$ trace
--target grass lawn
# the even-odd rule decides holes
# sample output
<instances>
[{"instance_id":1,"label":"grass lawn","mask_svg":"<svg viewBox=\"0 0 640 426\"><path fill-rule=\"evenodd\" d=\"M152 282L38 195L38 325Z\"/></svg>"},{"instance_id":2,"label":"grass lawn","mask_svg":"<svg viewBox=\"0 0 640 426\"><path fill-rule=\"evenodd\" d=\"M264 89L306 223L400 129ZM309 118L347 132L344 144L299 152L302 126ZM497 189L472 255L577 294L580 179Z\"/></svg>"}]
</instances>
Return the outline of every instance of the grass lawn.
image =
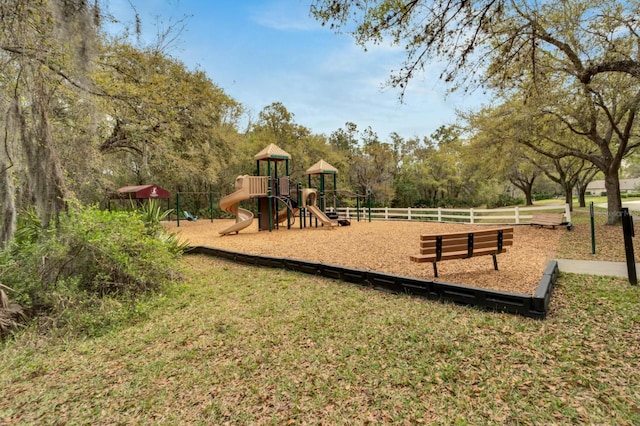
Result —
<instances>
[{"instance_id":1,"label":"grass lawn","mask_svg":"<svg viewBox=\"0 0 640 426\"><path fill-rule=\"evenodd\" d=\"M277 270L254 268L199 256L185 256L185 281L177 288L138 305L137 321L99 333L52 338L27 332L0 348L0 424L476 424L640 424L640 288L630 286L626 280L562 274L552 298L550 315L542 321L380 292L341 282ZM604 252L619 252L612 242L621 229L599 225ZM579 239L581 226L576 233L558 230L574 240L562 247L565 256L584 251L585 242Z\"/></svg>"}]
</instances>

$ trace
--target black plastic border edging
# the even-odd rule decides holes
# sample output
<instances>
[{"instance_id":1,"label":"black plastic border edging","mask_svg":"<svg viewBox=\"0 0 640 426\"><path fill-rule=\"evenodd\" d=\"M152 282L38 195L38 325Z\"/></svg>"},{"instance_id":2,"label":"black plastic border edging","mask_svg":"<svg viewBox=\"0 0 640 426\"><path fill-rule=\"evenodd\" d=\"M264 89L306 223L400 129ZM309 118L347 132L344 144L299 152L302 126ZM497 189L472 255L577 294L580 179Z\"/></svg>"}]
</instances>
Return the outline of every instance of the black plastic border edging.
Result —
<instances>
[{"instance_id":1,"label":"black plastic border edging","mask_svg":"<svg viewBox=\"0 0 640 426\"><path fill-rule=\"evenodd\" d=\"M549 262L533 296L515 293L497 291L480 288L381 273L373 271L354 269L341 266L311 262L303 260L254 255L203 246L194 246L187 249L186 254L203 254L249 265L285 269L344 281L397 293L402 293L434 300L446 301L483 308L488 310L516 314L531 318L544 319L549 309L551 293L558 276L558 266L556 261Z\"/></svg>"}]
</instances>

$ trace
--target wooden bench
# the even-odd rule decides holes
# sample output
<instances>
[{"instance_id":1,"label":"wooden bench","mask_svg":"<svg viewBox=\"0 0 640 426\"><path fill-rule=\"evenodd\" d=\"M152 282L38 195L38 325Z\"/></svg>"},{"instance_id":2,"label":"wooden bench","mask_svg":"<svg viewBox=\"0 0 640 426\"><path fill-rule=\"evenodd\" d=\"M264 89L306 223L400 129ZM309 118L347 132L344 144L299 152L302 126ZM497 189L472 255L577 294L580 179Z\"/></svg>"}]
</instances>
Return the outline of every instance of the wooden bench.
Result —
<instances>
[{"instance_id":1,"label":"wooden bench","mask_svg":"<svg viewBox=\"0 0 640 426\"><path fill-rule=\"evenodd\" d=\"M555 229L556 226L567 225L567 223L563 221L563 213L533 213L530 225L535 226L541 226L539 227L549 226Z\"/></svg>"},{"instance_id":2,"label":"wooden bench","mask_svg":"<svg viewBox=\"0 0 640 426\"><path fill-rule=\"evenodd\" d=\"M437 262L445 260L462 259L485 255L493 256L494 269L498 270L496 255L506 251L506 246L513 245L514 227L483 229L465 232L437 234L421 234L420 239L420 254L410 256L410 260L416 262L433 262L434 276L438 278Z\"/></svg>"}]
</instances>

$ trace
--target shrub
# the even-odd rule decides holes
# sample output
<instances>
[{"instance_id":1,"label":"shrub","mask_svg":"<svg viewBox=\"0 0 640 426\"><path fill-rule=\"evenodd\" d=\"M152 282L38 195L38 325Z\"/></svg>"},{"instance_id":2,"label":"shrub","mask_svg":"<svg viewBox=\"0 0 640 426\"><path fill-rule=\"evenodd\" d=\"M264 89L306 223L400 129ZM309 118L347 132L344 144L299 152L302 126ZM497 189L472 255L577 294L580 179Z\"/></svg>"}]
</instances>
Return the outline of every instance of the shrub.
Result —
<instances>
[{"instance_id":1,"label":"shrub","mask_svg":"<svg viewBox=\"0 0 640 426\"><path fill-rule=\"evenodd\" d=\"M11 289L5 286L0 283L0 338L4 337L5 334L14 329L19 325L19 321L22 317L23 313L22 307L18 304L14 303L10 303L9 299L5 291L5 289L10 291Z\"/></svg>"},{"instance_id":2,"label":"shrub","mask_svg":"<svg viewBox=\"0 0 640 426\"><path fill-rule=\"evenodd\" d=\"M551 199L555 198L554 194L546 193L536 193L538 194L533 194L533 201L539 201Z\"/></svg>"},{"instance_id":3,"label":"shrub","mask_svg":"<svg viewBox=\"0 0 640 426\"><path fill-rule=\"evenodd\" d=\"M524 199L520 197L512 197L506 193L502 193L495 198L487 202L487 208L498 208L508 206L519 205L524 203Z\"/></svg>"},{"instance_id":4,"label":"shrub","mask_svg":"<svg viewBox=\"0 0 640 426\"><path fill-rule=\"evenodd\" d=\"M58 229L42 229L32 211L21 214L15 238L4 251L0 252L0 274L4 285L13 289L12 299L23 307L28 316L59 313L71 305L87 304L87 301L107 296L130 300L139 295L159 289L178 277L178 256L186 248L187 243L179 241L175 235L168 234L159 223L164 214L156 211L136 212L109 212L90 207L72 205L67 213L61 217Z\"/></svg>"}]
</instances>

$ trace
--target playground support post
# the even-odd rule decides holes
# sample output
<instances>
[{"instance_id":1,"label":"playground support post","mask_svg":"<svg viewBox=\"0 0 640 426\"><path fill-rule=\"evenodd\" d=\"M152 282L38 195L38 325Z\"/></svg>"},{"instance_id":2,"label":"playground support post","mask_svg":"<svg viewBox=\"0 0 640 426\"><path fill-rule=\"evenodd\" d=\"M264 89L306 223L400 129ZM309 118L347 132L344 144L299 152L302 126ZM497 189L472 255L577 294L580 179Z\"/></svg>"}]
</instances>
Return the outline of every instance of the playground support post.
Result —
<instances>
[{"instance_id":1,"label":"playground support post","mask_svg":"<svg viewBox=\"0 0 640 426\"><path fill-rule=\"evenodd\" d=\"M272 181L272 177L270 176L269 175L268 182L267 196L268 200L268 220L269 232L272 232L273 226L273 210L272 201L273 203L272 194L272 187L271 189Z\"/></svg>"},{"instance_id":2,"label":"playground support post","mask_svg":"<svg viewBox=\"0 0 640 426\"><path fill-rule=\"evenodd\" d=\"M304 216L305 215L303 206L302 191L302 183L298 182L296 187L297 191L297 201L299 217L299 225L301 230L303 227L303 220L307 221L306 220Z\"/></svg>"}]
</instances>

